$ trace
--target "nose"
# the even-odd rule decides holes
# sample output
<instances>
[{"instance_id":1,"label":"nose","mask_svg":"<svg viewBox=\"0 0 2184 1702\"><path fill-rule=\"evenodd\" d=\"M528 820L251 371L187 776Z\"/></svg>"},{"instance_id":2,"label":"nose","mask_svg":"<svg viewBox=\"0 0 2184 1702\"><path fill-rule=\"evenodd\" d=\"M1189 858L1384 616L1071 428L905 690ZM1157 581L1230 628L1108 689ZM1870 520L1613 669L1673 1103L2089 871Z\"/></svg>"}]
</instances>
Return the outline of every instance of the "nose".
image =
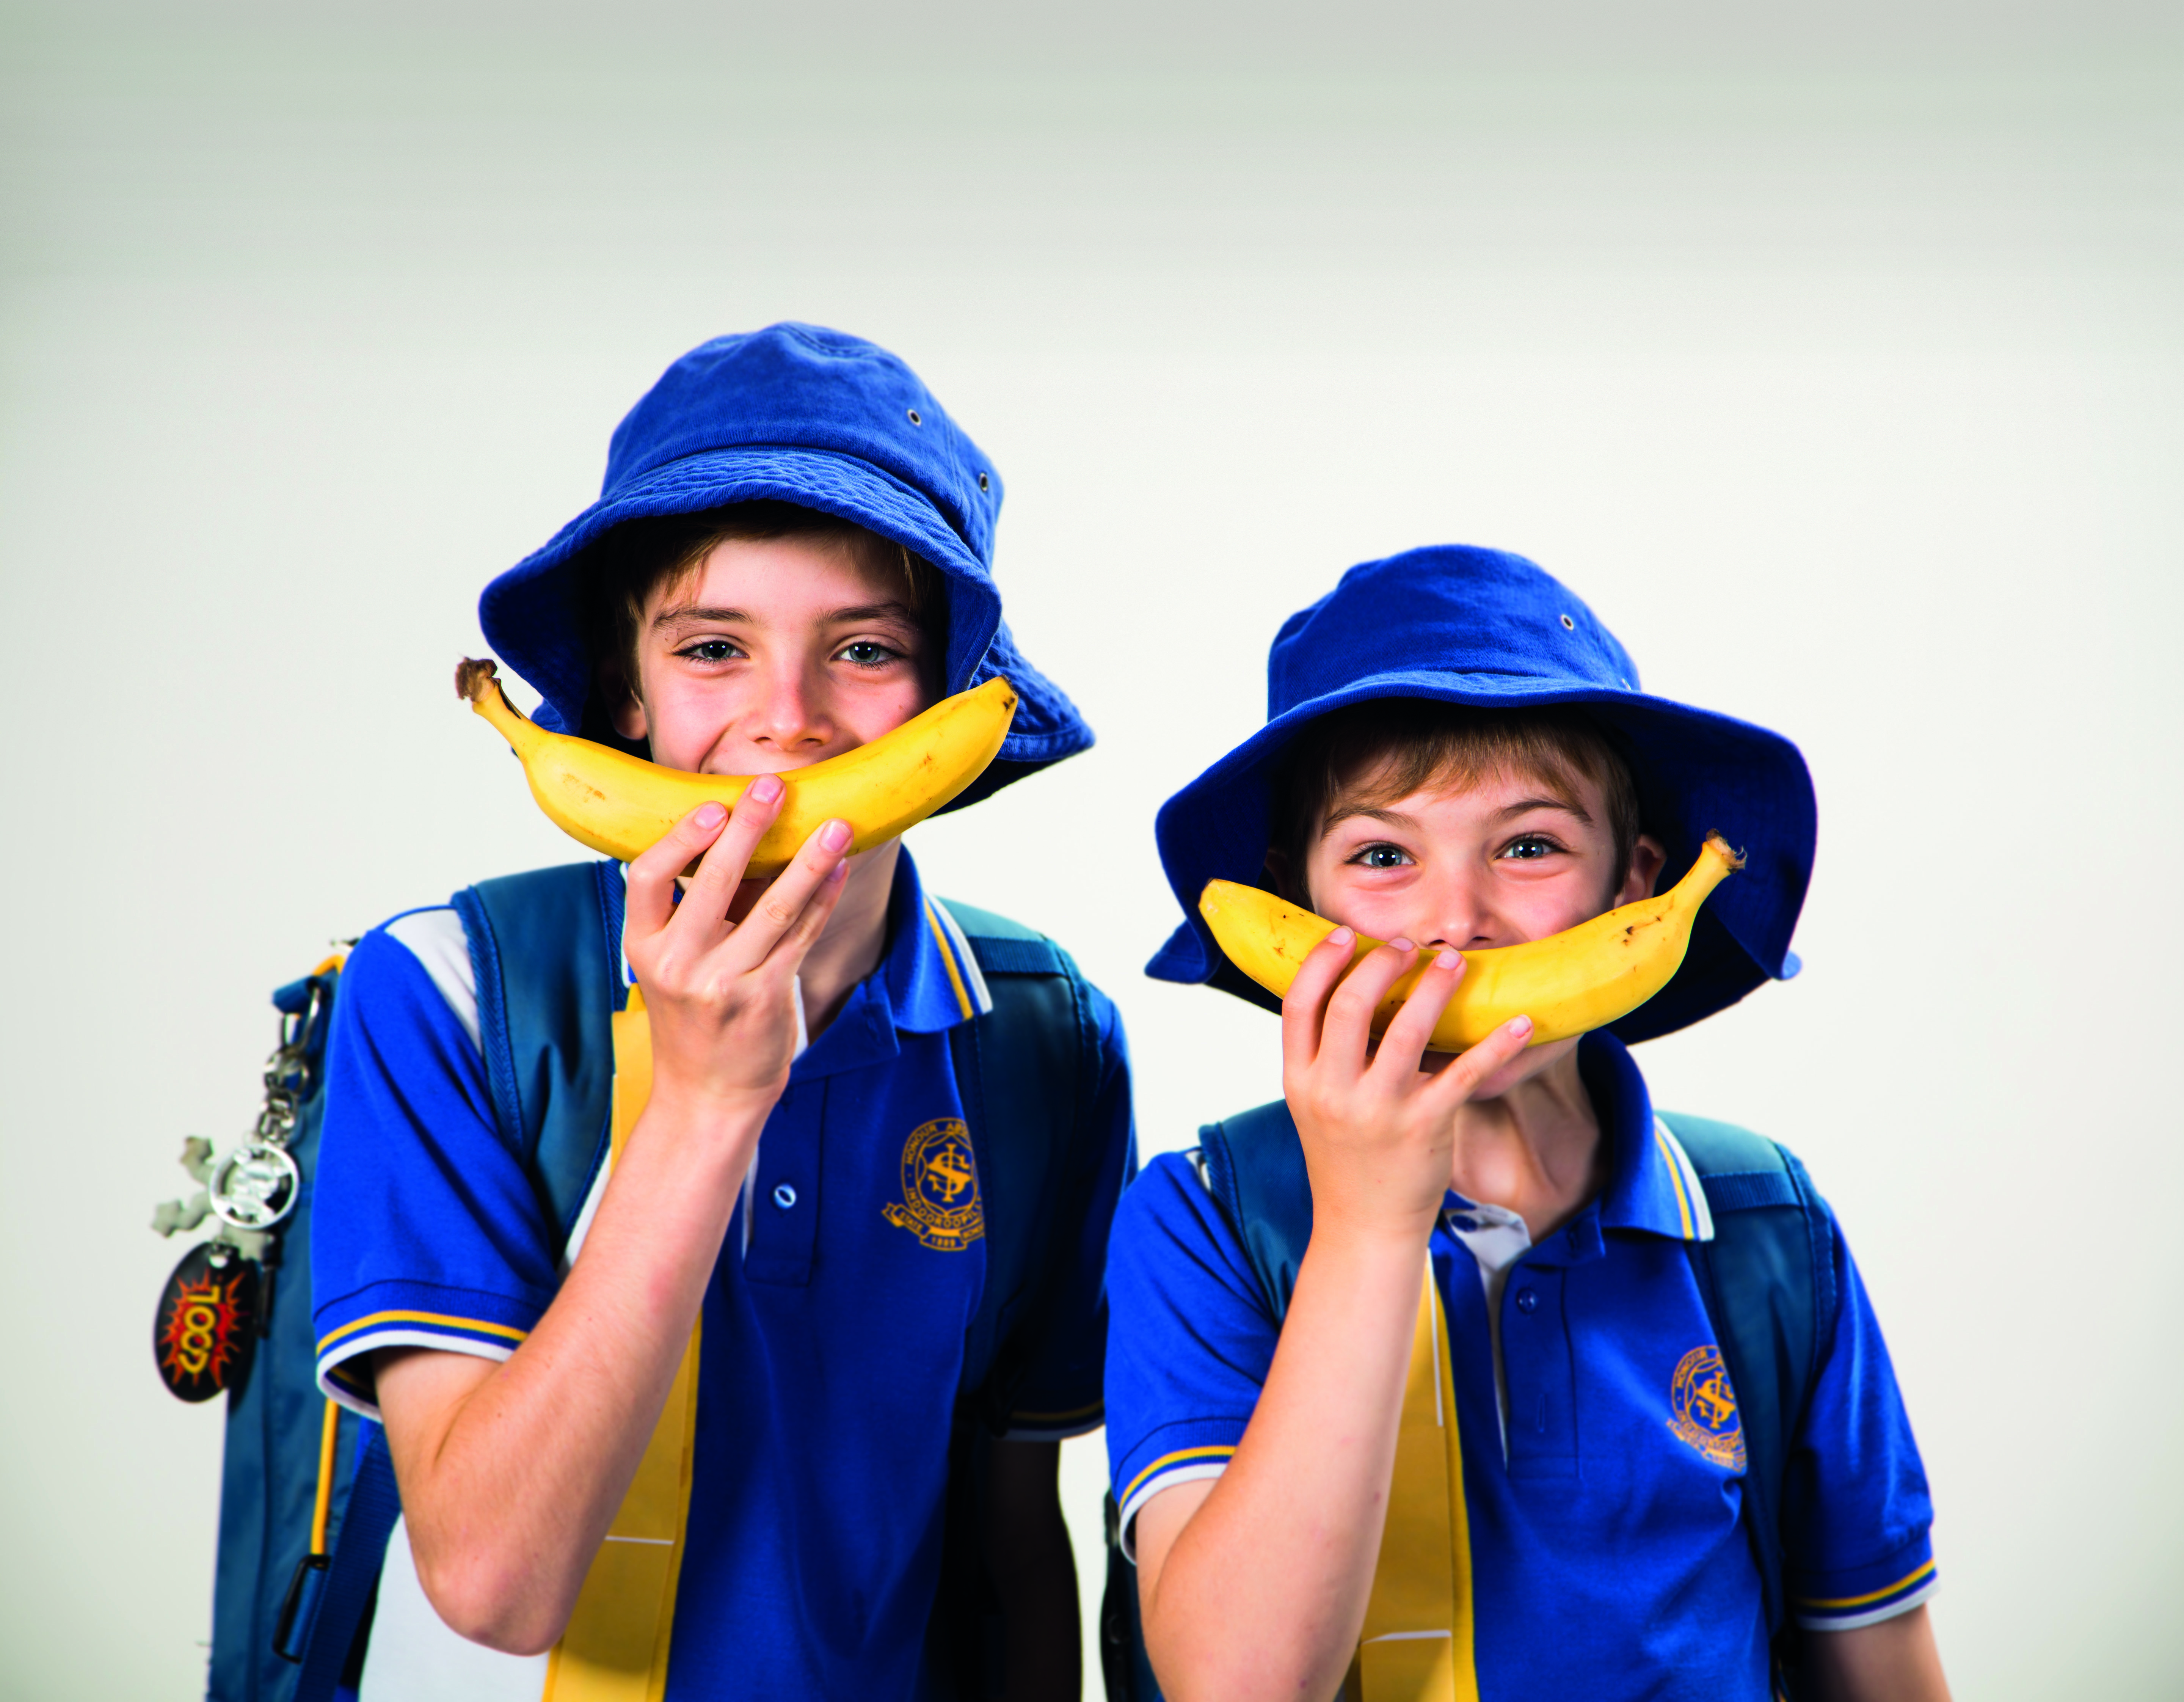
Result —
<instances>
[{"instance_id":1,"label":"nose","mask_svg":"<svg viewBox=\"0 0 2184 1702\"><path fill-rule=\"evenodd\" d=\"M1486 949L1501 943L1501 929L1483 886L1468 870L1447 869L1422 894L1417 941L1429 950L1447 948L1466 951Z\"/></svg>"},{"instance_id":2,"label":"nose","mask_svg":"<svg viewBox=\"0 0 2184 1702\"><path fill-rule=\"evenodd\" d=\"M829 745L835 732L823 706L823 696L805 668L794 662L778 663L767 671L764 692L747 726L751 744L787 756L803 756Z\"/></svg>"}]
</instances>

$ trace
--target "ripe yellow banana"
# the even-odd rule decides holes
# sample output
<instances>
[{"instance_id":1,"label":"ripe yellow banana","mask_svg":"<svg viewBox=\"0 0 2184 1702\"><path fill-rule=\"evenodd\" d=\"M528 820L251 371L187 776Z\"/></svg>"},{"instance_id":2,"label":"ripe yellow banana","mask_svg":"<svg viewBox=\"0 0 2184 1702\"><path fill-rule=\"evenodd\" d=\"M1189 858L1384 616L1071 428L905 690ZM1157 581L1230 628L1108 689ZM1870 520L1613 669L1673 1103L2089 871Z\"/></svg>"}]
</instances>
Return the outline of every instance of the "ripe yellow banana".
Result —
<instances>
[{"instance_id":1,"label":"ripe yellow banana","mask_svg":"<svg viewBox=\"0 0 2184 1702\"><path fill-rule=\"evenodd\" d=\"M1019 699L1006 681L998 678L944 700L883 736L835 757L782 774L788 790L779 815L746 865L746 877L770 876L785 867L811 834L828 818L845 819L853 828L852 854L899 834L960 795L993 761L1011 723ZM571 836L593 849L627 862L655 844L677 819L709 800L732 806L754 777L694 773L667 768L589 740L550 732L520 714L508 701L490 661L465 660L456 670L457 692L505 737L521 761L534 798L546 815Z\"/></svg>"},{"instance_id":2,"label":"ripe yellow banana","mask_svg":"<svg viewBox=\"0 0 2184 1702\"><path fill-rule=\"evenodd\" d=\"M1548 938L1511 946L1464 952L1467 970L1433 1033L1429 1050L1457 1053L1480 1041L1512 1016L1529 1014L1535 1024L1529 1045L1539 1045L1601 1028L1637 1008L1665 986L1683 962L1696 912L1716 885L1744 862L1719 835L1709 835L1692 868L1670 891L1613 909ZM1203 890L1199 908L1219 945L1238 968L1277 996L1284 996L1307 955L1337 924L1259 889L1214 879ZM1373 1013L1373 1031L1383 1032L1428 965L1424 962L1398 981ZM1354 946L1352 964L1383 942L1360 935Z\"/></svg>"}]
</instances>

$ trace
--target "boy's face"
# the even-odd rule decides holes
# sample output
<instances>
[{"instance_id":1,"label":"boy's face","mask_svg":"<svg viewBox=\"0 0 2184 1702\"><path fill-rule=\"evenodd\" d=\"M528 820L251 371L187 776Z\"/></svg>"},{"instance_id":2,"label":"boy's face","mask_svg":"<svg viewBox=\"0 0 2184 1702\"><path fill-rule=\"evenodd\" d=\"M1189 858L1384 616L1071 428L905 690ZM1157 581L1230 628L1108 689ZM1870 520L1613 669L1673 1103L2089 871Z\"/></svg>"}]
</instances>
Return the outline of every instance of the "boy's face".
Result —
<instances>
[{"instance_id":1,"label":"boy's face","mask_svg":"<svg viewBox=\"0 0 2184 1702\"><path fill-rule=\"evenodd\" d=\"M928 706L927 642L909 606L905 582L830 539L794 538L722 542L689 574L656 590L646 604L637 645L638 677L613 718L624 738L648 740L654 762L688 772L744 775L790 771L844 753L889 732Z\"/></svg>"},{"instance_id":2,"label":"boy's face","mask_svg":"<svg viewBox=\"0 0 2184 1702\"><path fill-rule=\"evenodd\" d=\"M1540 940L1651 893L1665 857L1658 840L1641 834L1623 879L1615 880L1615 846L1601 788L1580 776L1552 782L1518 773L1501 773L1464 784L1428 788L1387 804L1368 806L1362 784L1339 791L1301 871L1312 910L1379 940L1406 939L1429 951L1445 946L1468 951ZM1538 1073L1577 1044L1574 1039L1529 1049L1482 1089L1490 1097Z\"/></svg>"}]
</instances>

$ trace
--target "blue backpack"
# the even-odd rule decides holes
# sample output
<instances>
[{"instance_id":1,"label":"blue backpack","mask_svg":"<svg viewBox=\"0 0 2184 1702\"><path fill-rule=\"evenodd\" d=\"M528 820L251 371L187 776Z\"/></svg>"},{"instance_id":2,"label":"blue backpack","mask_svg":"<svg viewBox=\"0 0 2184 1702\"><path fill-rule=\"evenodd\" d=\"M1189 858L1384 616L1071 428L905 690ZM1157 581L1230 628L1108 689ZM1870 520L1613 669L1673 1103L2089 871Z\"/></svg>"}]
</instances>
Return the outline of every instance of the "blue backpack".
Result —
<instances>
[{"instance_id":1,"label":"blue backpack","mask_svg":"<svg viewBox=\"0 0 2184 1702\"><path fill-rule=\"evenodd\" d=\"M287 1149L303 1175L298 1199L265 1259L280 1269L279 1305L265 1314L254 1364L231 1395L226 1435L209 1702L329 1702L355 1688L369 1635L373 1593L400 1503L382 1427L326 1403L317 1387L309 1283L312 1186L324 1108L323 1055L339 978L332 968L278 990L273 1000L297 1030L291 1080L300 1113ZM968 1331L954 1431L943 1578L931 1638L938 1668L962 1696L991 1694L997 1610L976 1541L986 1436L1005 1419L1050 1295L1044 1260L1069 1151L1089 1132L1099 1042L1089 991L1067 955L1047 937L994 914L950 902L992 992L993 1011L950 1032L953 1061L978 1152L988 1242L986 1290ZM482 883L455 896L476 970L482 1055L496 1120L504 1136L529 1155L542 1202L566 1237L608 1152L612 1070L611 1015L621 998L621 878L611 862L562 866Z\"/></svg>"},{"instance_id":2,"label":"blue backpack","mask_svg":"<svg viewBox=\"0 0 2184 1702\"><path fill-rule=\"evenodd\" d=\"M1799 1668L1797 1629L1785 1603L1782 1494L1790 1454L1837 1315L1834 1219L1797 1158L1775 1142L1734 1125L1677 1113L1660 1113L1698 1171L1715 1224L1714 1240L1683 1243L1737 1395L1749 1461L1746 1482L1747 1526L1759 1571L1780 1690L1790 1695ZM1208 1189L1242 1245L1273 1317L1284 1318L1312 1230L1312 1203L1301 1142L1287 1104L1276 1101L1200 1130ZM1106 1503L1108 1567L1101 1616L1102 1671L1110 1702L1158 1702L1160 1693L1144 1649L1134 1567L1121 1552L1115 1504Z\"/></svg>"}]
</instances>

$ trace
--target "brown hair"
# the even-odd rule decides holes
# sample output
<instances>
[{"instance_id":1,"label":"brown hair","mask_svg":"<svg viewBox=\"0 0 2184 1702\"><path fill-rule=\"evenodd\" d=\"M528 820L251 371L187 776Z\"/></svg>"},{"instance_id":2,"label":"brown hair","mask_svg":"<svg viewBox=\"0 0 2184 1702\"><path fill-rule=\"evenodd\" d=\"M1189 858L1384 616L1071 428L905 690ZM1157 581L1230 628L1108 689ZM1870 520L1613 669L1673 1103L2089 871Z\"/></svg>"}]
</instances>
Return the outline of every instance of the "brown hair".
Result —
<instances>
[{"instance_id":1,"label":"brown hair","mask_svg":"<svg viewBox=\"0 0 2184 1702\"><path fill-rule=\"evenodd\" d=\"M1428 700L1397 698L1354 703L1318 718L1290 745L1275 781L1269 863L1286 898L1307 902L1301 878L1308 852L1338 802L1382 808L1432 784L1462 787L1493 775L1514 774L1540 781L1574 806L1579 776L1602 791L1614 855L1613 889L1623 885L1641 828L1635 787L1630 769L1596 724L1579 710L1557 707L1507 711L1474 708Z\"/></svg>"},{"instance_id":2,"label":"brown hair","mask_svg":"<svg viewBox=\"0 0 2184 1702\"><path fill-rule=\"evenodd\" d=\"M692 576L716 546L728 541L767 541L792 537L837 543L863 566L901 578L905 601L928 643L924 663L937 694L945 649L945 589L942 574L909 549L850 520L784 502L764 499L690 513L632 520L614 527L588 551L578 580L579 618L593 645L594 661L613 661L632 691L639 675L638 663L645 609L655 594Z\"/></svg>"}]
</instances>

